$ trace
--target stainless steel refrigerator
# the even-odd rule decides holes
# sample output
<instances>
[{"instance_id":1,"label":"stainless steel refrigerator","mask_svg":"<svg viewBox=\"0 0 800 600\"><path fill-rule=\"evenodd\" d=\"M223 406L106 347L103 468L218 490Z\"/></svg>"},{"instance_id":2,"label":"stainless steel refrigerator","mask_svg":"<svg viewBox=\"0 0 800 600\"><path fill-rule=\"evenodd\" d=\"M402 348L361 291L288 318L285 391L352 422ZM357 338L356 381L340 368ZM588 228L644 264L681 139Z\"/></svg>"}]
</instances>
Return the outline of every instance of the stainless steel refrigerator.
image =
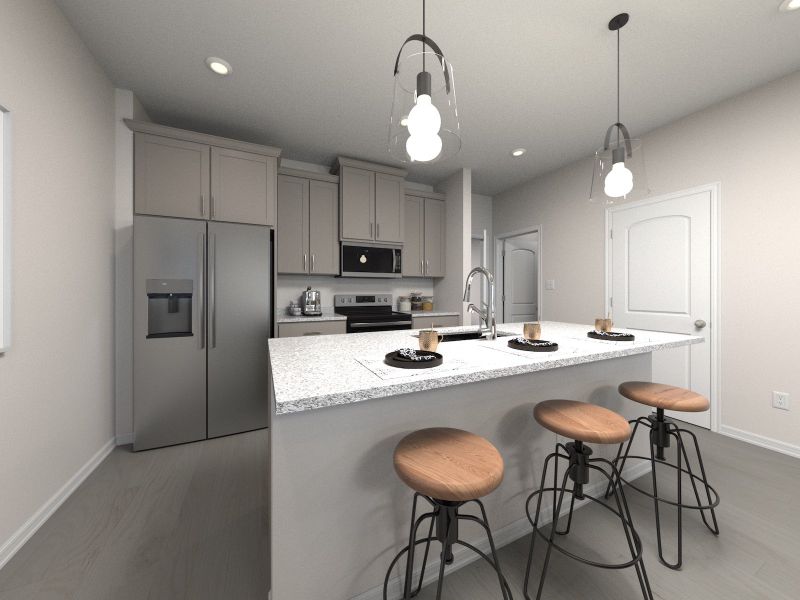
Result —
<instances>
[{"instance_id":1,"label":"stainless steel refrigerator","mask_svg":"<svg viewBox=\"0 0 800 600\"><path fill-rule=\"evenodd\" d=\"M134 316L134 451L200 440L266 427L268 420L267 343L271 333L272 245L271 229L262 226L136 215L134 219Z\"/></svg>"}]
</instances>

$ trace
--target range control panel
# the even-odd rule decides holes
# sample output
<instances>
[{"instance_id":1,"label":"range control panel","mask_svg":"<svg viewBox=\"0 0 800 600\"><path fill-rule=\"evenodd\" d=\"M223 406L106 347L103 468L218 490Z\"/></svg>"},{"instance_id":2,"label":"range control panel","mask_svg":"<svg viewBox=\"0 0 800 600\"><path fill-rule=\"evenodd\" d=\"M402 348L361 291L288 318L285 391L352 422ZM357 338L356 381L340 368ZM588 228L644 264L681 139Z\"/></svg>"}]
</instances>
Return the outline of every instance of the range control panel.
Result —
<instances>
[{"instance_id":1,"label":"range control panel","mask_svg":"<svg viewBox=\"0 0 800 600\"><path fill-rule=\"evenodd\" d=\"M334 295L334 307L356 307L393 306L393 296L390 294L348 294L346 295Z\"/></svg>"}]
</instances>

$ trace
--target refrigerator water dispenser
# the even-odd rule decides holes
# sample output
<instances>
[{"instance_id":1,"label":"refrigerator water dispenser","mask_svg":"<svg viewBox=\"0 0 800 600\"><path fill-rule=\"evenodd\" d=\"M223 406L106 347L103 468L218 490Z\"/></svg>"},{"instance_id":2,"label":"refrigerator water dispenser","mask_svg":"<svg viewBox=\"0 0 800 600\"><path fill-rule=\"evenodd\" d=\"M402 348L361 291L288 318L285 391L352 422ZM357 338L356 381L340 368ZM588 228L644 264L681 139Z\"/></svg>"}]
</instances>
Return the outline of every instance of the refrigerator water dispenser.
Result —
<instances>
[{"instance_id":1,"label":"refrigerator water dispenser","mask_svg":"<svg viewBox=\"0 0 800 600\"><path fill-rule=\"evenodd\" d=\"M146 284L148 300L148 327L147 338L159 338L192 336L192 321L193 279L147 279Z\"/></svg>"}]
</instances>

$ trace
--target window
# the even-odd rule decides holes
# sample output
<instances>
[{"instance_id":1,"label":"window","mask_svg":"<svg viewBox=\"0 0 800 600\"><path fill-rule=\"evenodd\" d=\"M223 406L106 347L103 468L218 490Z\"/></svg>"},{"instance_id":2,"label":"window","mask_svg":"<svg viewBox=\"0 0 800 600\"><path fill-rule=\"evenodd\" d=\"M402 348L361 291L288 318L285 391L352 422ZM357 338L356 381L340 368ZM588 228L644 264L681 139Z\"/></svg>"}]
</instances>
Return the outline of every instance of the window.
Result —
<instances>
[{"instance_id":1,"label":"window","mask_svg":"<svg viewBox=\"0 0 800 600\"><path fill-rule=\"evenodd\" d=\"M8 111L0 105L0 353L6 351L10 344L10 232L11 228L10 217L10 196L11 176L10 161L11 157L10 148L10 119Z\"/></svg>"}]
</instances>

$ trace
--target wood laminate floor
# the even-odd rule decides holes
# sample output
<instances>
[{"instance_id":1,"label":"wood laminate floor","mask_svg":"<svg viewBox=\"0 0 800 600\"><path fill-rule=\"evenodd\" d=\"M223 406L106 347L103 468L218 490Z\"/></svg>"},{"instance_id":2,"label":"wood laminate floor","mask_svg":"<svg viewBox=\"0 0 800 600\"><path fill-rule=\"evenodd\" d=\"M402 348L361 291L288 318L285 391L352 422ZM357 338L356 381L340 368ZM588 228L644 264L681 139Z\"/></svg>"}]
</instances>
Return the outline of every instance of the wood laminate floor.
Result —
<instances>
[{"instance_id":1,"label":"wood laminate floor","mask_svg":"<svg viewBox=\"0 0 800 600\"><path fill-rule=\"evenodd\" d=\"M205 442L135 454L118 447L0 572L1 600L154 600L266 600L268 583L267 464L268 432L260 431ZM628 493L634 519L645 546L645 559L655 597L660 600L798 600L800 590L800 460L703 431L700 439L711 480L723 497L718 513L722 533L718 539L707 531L694 513L684 518L684 569L676 573L656 561L652 503L638 494ZM554 552L543 598L556 600L616 600L641 598L633 571L607 571L579 565ZM603 559L621 558L624 541L612 516L602 508L589 506L576 512L571 535L563 542L574 550L592 554L594 548L603 548ZM444 598L455 600L485 600L500 598L494 571L478 561L446 577ZM520 600L529 540L524 538L500 550L500 559L516 599ZM418 597L423 600L435 599L435 586L427 586ZM537 575L544 556L541 545L533 568ZM667 548L674 548L674 533L665 537ZM673 522L668 514L664 524Z\"/></svg>"}]
</instances>

